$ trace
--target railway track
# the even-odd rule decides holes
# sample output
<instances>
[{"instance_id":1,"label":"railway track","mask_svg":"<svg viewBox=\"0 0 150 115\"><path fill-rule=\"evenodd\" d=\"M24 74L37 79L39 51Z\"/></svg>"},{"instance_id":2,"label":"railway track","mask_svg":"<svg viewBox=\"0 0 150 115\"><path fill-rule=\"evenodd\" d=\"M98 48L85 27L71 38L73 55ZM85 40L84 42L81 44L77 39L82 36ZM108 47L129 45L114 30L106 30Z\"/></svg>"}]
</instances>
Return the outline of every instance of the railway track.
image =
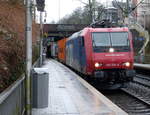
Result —
<instances>
[{"instance_id":1,"label":"railway track","mask_svg":"<svg viewBox=\"0 0 150 115\"><path fill-rule=\"evenodd\" d=\"M145 104L149 106L150 109L150 100L148 96L146 97L144 97L140 95L132 90L126 89L127 88L122 88L121 90L132 96L136 98Z\"/></svg>"},{"instance_id":2,"label":"railway track","mask_svg":"<svg viewBox=\"0 0 150 115\"><path fill-rule=\"evenodd\" d=\"M121 90L117 91L114 93L114 92L108 95L104 93L105 96L109 98L117 105L123 109L123 110L132 115L150 115L150 77L148 76L138 74L134 79L134 81L128 84L127 88L122 88Z\"/></svg>"},{"instance_id":3,"label":"railway track","mask_svg":"<svg viewBox=\"0 0 150 115\"><path fill-rule=\"evenodd\" d=\"M110 100L121 108L125 111L130 115L150 115L150 105L146 103L134 96L128 91L121 89L121 90L110 92L112 93L108 92L110 93L106 92L102 92L105 96L109 98Z\"/></svg>"},{"instance_id":4,"label":"railway track","mask_svg":"<svg viewBox=\"0 0 150 115\"><path fill-rule=\"evenodd\" d=\"M140 84L146 87L150 88L150 76L138 74L134 77L134 81L132 82L139 84Z\"/></svg>"},{"instance_id":5,"label":"railway track","mask_svg":"<svg viewBox=\"0 0 150 115\"><path fill-rule=\"evenodd\" d=\"M126 88L121 89L128 93L142 101L150 106L150 80L149 76L136 75L136 77L135 77L133 82L129 83L128 87Z\"/></svg>"}]
</instances>

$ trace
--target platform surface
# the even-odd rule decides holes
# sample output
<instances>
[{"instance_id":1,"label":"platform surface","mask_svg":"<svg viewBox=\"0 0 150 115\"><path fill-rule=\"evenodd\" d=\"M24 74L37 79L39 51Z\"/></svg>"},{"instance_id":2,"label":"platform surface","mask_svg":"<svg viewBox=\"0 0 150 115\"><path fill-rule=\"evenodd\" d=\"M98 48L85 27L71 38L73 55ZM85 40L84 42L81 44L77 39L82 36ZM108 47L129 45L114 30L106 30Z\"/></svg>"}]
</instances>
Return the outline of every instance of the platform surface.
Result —
<instances>
[{"instance_id":1,"label":"platform surface","mask_svg":"<svg viewBox=\"0 0 150 115\"><path fill-rule=\"evenodd\" d=\"M42 108L38 109L34 108L32 110L32 115L127 115L127 113L126 113L110 101L104 96L100 93L94 88L69 69L60 63L54 60L46 60L45 65L44 64L43 68L48 68L49 76L49 104L47 108Z\"/></svg>"},{"instance_id":2,"label":"platform surface","mask_svg":"<svg viewBox=\"0 0 150 115\"><path fill-rule=\"evenodd\" d=\"M150 64L146 64L134 63L134 67L137 68L150 69Z\"/></svg>"}]
</instances>

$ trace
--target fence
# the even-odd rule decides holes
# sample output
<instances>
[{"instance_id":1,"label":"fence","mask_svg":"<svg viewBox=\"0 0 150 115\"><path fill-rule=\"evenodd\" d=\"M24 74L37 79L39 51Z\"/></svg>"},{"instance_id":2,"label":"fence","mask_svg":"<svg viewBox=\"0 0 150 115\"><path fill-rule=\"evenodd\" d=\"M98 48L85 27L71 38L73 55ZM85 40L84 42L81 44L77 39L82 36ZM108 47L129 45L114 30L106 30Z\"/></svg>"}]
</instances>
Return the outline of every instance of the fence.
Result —
<instances>
[{"instance_id":1,"label":"fence","mask_svg":"<svg viewBox=\"0 0 150 115\"><path fill-rule=\"evenodd\" d=\"M0 95L0 115L23 115L25 110L25 86L24 82L25 76L23 76L15 82L3 92Z\"/></svg>"},{"instance_id":2,"label":"fence","mask_svg":"<svg viewBox=\"0 0 150 115\"><path fill-rule=\"evenodd\" d=\"M25 82L25 77L24 75L21 77L10 86L4 91L0 94L0 115L24 115L25 109L25 85L24 80ZM33 67L38 67L39 65L39 59L34 63Z\"/></svg>"}]
</instances>

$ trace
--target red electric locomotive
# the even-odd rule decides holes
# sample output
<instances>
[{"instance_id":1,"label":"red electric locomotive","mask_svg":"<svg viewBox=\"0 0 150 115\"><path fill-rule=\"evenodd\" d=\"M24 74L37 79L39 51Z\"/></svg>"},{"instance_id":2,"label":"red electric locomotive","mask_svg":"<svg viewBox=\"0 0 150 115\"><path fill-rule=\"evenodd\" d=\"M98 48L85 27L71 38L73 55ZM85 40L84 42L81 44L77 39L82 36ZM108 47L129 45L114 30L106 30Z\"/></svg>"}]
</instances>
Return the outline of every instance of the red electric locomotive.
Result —
<instances>
[{"instance_id":1,"label":"red electric locomotive","mask_svg":"<svg viewBox=\"0 0 150 115\"><path fill-rule=\"evenodd\" d=\"M98 81L99 85L103 88L111 89L112 88L118 88L122 87L126 83L127 83L132 80L134 75L135 75L135 71L133 69L134 58L133 54L133 50L132 37L128 28L127 27L111 28L93 28L89 27L85 28L81 31L74 34L66 40L66 64L78 71L84 74L88 77L92 78Z\"/></svg>"}]
</instances>

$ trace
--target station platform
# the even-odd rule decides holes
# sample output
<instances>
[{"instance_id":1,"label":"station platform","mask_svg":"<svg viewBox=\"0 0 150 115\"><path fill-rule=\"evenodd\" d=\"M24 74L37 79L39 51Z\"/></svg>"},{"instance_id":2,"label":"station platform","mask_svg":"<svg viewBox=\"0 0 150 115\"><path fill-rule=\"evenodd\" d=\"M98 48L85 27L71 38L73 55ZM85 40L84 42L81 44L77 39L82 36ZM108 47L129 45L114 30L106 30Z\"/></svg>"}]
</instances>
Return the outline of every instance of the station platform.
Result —
<instances>
[{"instance_id":1,"label":"station platform","mask_svg":"<svg viewBox=\"0 0 150 115\"><path fill-rule=\"evenodd\" d=\"M137 69L135 68L143 69L150 70L150 64L146 64L134 63L134 68Z\"/></svg>"},{"instance_id":2,"label":"station platform","mask_svg":"<svg viewBox=\"0 0 150 115\"><path fill-rule=\"evenodd\" d=\"M49 103L47 108L33 108L32 111L32 115L128 115L125 112L114 104L98 91L92 86L87 83L86 81L81 78L75 73L73 72L62 64L56 61L51 59L45 61L45 66L44 64L43 68L48 68L49 76Z\"/></svg>"}]
</instances>

